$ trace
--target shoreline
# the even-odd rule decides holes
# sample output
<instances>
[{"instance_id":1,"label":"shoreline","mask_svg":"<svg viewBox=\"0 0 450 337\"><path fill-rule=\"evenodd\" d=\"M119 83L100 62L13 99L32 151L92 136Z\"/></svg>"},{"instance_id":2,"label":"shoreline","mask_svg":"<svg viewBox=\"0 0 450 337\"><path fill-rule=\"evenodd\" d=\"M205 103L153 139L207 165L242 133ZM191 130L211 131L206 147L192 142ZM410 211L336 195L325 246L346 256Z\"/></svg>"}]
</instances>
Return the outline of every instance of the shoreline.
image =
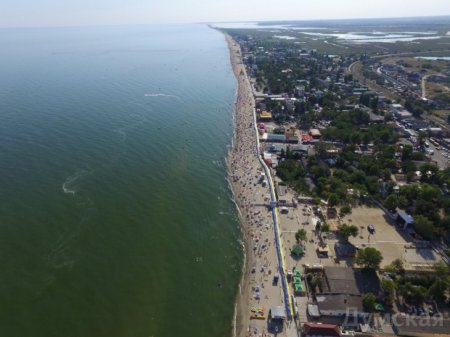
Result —
<instances>
[{"instance_id":1,"label":"shoreline","mask_svg":"<svg viewBox=\"0 0 450 337\"><path fill-rule=\"evenodd\" d=\"M286 283L275 281L275 275L284 277L284 273L280 268L280 264L278 242L279 238L277 225L273 211L268 205L274 200L271 173L260 158L254 93L242 59L240 45L225 32L221 31L224 35L228 45L232 69L237 82L237 86L233 116L234 128L232 142L227 159L227 173L233 199L237 207L244 248L244 260L241 279L239 285L239 291L236 296L233 332L235 337L247 337L252 335L267 336L268 331L267 318L270 309L275 305L287 306L289 300L284 289Z\"/></svg>"},{"instance_id":2,"label":"shoreline","mask_svg":"<svg viewBox=\"0 0 450 337\"><path fill-rule=\"evenodd\" d=\"M223 32L229 48L231 65L237 82L237 87L233 117L234 129L232 145L228 154L227 167L228 178L234 201L237 207L241 227L242 239L244 247L244 260L239 288L236 298L233 333L237 337L244 337L256 334L266 337L267 327L266 316L274 303L283 304L282 288L272 284L274 274L279 271L279 263L277 258L276 243L272 210L264 206L271 202L270 187L262 182L267 179L259 154L255 110L255 100L251 84L242 61L241 47L227 33ZM258 319L251 318L256 315Z\"/></svg>"},{"instance_id":3,"label":"shoreline","mask_svg":"<svg viewBox=\"0 0 450 337\"><path fill-rule=\"evenodd\" d=\"M249 227L244 215L246 211L245 203L239 197L245 187L240 182L235 180L234 173L237 168L232 162L236 162L239 151L239 146L245 146L251 144L243 144L238 141L248 133L248 129L252 130L252 128L247 128L239 122L248 119L253 119L254 98L250 86L245 83L247 79L245 68L242 64L240 47L227 33L220 31L225 37L229 51L230 57L230 61L237 84L233 113L233 119L234 129L232 143L227 158L227 169L228 179L233 198L238 214L241 229L244 254L244 262L242 268L242 274L235 303L235 310L233 324L233 336L238 337L247 335L245 327L249 325L248 315L246 315L250 308L247 299L250 294L250 284L247 272L254 261L251 256L250 251L250 241L246 234ZM241 70L245 75L245 79L242 79ZM247 149L251 151L251 146Z\"/></svg>"}]
</instances>

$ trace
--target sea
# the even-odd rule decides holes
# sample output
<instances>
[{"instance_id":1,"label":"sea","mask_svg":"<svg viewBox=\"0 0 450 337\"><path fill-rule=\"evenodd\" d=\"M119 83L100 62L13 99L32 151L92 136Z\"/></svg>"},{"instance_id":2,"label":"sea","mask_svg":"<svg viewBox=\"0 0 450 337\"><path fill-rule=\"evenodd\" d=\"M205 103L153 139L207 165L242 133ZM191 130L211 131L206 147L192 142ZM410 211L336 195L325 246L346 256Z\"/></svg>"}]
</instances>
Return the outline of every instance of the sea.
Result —
<instances>
[{"instance_id":1,"label":"sea","mask_svg":"<svg viewBox=\"0 0 450 337\"><path fill-rule=\"evenodd\" d=\"M162 25L45 28L0 28L0 201L0 336L11 337L222 337L231 335L236 295L241 274L243 255L240 227L227 180L225 162L233 134L233 107L236 91L236 82L230 65L228 48L222 34L204 25Z\"/></svg>"}]
</instances>

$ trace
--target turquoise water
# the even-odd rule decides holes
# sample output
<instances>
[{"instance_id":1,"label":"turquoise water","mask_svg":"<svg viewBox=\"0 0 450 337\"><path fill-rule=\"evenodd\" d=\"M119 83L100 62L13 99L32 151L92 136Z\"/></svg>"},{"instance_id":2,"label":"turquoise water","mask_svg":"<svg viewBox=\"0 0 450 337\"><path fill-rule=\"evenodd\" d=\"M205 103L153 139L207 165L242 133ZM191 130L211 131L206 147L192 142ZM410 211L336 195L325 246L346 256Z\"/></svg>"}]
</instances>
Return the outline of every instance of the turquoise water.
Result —
<instances>
[{"instance_id":1,"label":"turquoise water","mask_svg":"<svg viewBox=\"0 0 450 337\"><path fill-rule=\"evenodd\" d=\"M202 25L150 26L26 29L0 29L0 229L0 336L16 337L69 337L228 336L231 332L235 298L242 260L239 228L226 180L224 161L232 135L232 111L236 85L230 66L228 52L223 35Z\"/></svg>"}]
</instances>

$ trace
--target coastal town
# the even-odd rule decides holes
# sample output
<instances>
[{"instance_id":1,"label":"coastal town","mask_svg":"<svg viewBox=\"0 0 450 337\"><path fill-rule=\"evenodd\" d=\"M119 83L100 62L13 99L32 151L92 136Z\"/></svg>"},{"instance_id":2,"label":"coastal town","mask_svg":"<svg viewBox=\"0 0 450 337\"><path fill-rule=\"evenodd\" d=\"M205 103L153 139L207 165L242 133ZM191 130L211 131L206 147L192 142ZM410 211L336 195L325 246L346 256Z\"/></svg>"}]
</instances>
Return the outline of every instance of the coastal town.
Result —
<instances>
[{"instance_id":1,"label":"coastal town","mask_svg":"<svg viewBox=\"0 0 450 337\"><path fill-rule=\"evenodd\" d=\"M235 134L228 161L229 177L242 222L246 253L246 265L238 297L235 327L237 336L318 336L329 337L352 336L441 336L450 334L450 249L448 245L450 237L450 61L440 57L419 57L413 52L395 55L391 51L360 53L356 50L330 54L323 50L311 48L289 36L246 29L223 29L230 51L231 62L238 84L235 113Z\"/></svg>"}]
</instances>

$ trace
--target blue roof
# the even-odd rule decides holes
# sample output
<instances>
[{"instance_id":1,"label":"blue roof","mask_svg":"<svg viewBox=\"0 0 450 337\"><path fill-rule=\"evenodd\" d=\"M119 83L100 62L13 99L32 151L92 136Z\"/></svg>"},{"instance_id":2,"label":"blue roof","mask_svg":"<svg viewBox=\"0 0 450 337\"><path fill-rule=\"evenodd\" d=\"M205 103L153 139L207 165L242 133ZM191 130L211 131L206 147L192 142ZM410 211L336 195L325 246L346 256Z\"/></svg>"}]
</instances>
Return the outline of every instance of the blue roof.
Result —
<instances>
[{"instance_id":1,"label":"blue roof","mask_svg":"<svg viewBox=\"0 0 450 337\"><path fill-rule=\"evenodd\" d=\"M414 220L412 216L408 214L404 211L400 210L398 210L397 215L402 218L402 220L409 224L415 223L414 222Z\"/></svg>"},{"instance_id":2,"label":"blue roof","mask_svg":"<svg viewBox=\"0 0 450 337\"><path fill-rule=\"evenodd\" d=\"M267 139L267 141L277 141L284 142L286 141L286 137L285 135L273 134L268 134Z\"/></svg>"}]
</instances>

